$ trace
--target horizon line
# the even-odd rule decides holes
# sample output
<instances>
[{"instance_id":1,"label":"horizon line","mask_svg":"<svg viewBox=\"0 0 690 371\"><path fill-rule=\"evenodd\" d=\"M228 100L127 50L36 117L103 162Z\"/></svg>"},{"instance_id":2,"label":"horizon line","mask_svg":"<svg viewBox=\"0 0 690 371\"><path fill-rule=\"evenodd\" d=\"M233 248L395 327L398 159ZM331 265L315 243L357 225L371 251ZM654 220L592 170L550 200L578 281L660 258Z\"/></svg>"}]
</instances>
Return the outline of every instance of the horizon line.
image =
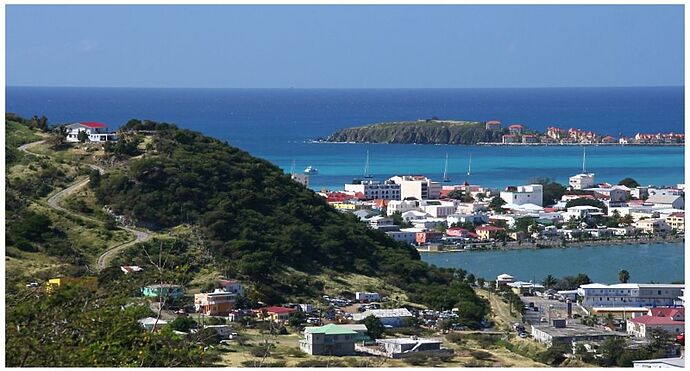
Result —
<instances>
[{"instance_id":1,"label":"horizon line","mask_svg":"<svg viewBox=\"0 0 690 371\"><path fill-rule=\"evenodd\" d=\"M214 89L257 90L444 90L467 89L573 89L614 88L684 88L684 85L639 85L591 86L508 86L486 87L200 87L178 86L81 86L59 85L6 85L6 89L9 88L72 88L95 89Z\"/></svg>"}]
</instances>

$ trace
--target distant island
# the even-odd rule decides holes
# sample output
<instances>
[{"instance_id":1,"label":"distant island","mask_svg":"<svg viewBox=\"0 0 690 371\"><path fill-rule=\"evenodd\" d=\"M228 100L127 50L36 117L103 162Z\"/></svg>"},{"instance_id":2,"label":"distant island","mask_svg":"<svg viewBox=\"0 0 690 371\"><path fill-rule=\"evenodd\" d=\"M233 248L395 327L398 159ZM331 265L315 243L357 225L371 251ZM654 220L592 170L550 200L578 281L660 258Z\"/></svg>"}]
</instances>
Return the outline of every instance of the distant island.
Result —
<instances>
[{"instance_id":1,"label":"distant island","mask_svg":"<svg viewBox=\"0 0 690 371\"><path fill-rule=\"evenodd\" d=\"M664 133L648 134L638 133L633 137L622 136L618 138L576 128L564 129L550 125L545 132L530 129L522 124L514 124L504 127L500 121L489 121L483 122L475 121L445 120L435 117L413 121L388 122L348 128L337 131L325 139L317 139L323 142L423 144L493 145L652 145L684 145L684 134L672 133Z\"/></svg>"}]
</instances>

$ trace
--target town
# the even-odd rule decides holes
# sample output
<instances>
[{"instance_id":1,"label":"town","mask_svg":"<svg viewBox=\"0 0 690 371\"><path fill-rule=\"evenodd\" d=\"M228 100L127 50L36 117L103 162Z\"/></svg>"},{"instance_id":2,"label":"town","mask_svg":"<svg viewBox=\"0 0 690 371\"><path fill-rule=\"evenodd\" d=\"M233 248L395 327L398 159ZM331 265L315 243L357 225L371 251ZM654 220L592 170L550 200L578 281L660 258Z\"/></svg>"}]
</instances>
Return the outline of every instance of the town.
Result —
<instances>
[{"instance_id":1,"label":"town","mask_svg":"<svg viewBox=\"0 0 690 371\"><path fill-rule=\"evenodd\" d=\"M528 129L524 124L512 124L507 127L507 133L501 136L501 142L497 143L489 142L477 143L479 144L542 145L590 145L595 144L610 145L614 144L627 145L680 145L684 144L684 133L638 133L632 137L621 136L617 139L610 135L601 135L592 131L575 128L570 128L566 130L555 126L549 126L544 133ZM490 131L505 132L500 121L493 120L485 122L485 130Z\"/></svg>"}]
</instances>

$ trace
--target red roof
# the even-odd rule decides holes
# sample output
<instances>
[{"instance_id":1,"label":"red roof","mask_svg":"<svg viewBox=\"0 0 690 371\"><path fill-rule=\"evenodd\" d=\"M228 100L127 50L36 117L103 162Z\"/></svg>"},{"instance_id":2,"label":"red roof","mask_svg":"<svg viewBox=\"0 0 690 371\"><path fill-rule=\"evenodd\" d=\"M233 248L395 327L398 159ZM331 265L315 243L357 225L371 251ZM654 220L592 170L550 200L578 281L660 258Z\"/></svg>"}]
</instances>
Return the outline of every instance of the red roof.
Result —
<instances>
[{"instance_id":1,"label":"red roof","mask_svg":"<svg viewBox=\"0 0 690 371\"><path fill-rule=\"evenodd\" d=\"M93 128L106 128L107 126L106 124L98 122L80 122L79 124L86 127Z\"/></svg>"},{"instance_id":2,"label":"red roof","mask_svg":"<svg viewBox=\"0 0 690 371\"><path fill-rule=\"evenodd\" d=\"M525 127L521 124L512 124L514 125L510 125L509 128L523 128Z\"/></svg>"},{"instance_id":3,"label":"red roof","mask_svg":"<svg viewBox=\"0 0 690 371\"><path fill-rule=\"evenodd\" d=\"M670 214L669 213L669 217L680 217L684 218L684 212L674 212Z\"/></svg>"},{"instance_id":4,"label":"red roof","mask_svg":"<svg viewBox=\"0 0 690 371\"><path fill-rule=\"evenodd\" d=\"M273 306L274 307L267 307L266 310L269 313L281 314L293 312L295 310L294 308L290 308Z\"/></svg>"},{"instance_id":5,"label":"red roof","mask_svg":"<svg viewBox=\"0 0 690 371\"><path fill-rule=\"evenodd\" d=\"M636 323L648 325L672 325L677 324L681 325L684 324L684 320L674 320L670 317L665 317L651 316L645 315L632 319L631 322Z\"/></svg>"},{"instance_id":6,"label":"red roof","mask_svg":"<svg viewBox=\"0 0 690 371\"><path fill-rule=\"evenodd\" d=\"M490 124L501 124L501 122L500 121L492 120L493 121L488 121L485 123Z\"/></svg>"},{"instance_id":7,"label":"red roof","mask_svg":"<svg viewBox=\"0 0 690 371\"><path fill-rule=\"evenodd\" d=\"M650 311L651 312L651 316L662 317L671 317L675 316L679 314L684 317L684 308L651 308Z\"/></svg>"}]
</instances>

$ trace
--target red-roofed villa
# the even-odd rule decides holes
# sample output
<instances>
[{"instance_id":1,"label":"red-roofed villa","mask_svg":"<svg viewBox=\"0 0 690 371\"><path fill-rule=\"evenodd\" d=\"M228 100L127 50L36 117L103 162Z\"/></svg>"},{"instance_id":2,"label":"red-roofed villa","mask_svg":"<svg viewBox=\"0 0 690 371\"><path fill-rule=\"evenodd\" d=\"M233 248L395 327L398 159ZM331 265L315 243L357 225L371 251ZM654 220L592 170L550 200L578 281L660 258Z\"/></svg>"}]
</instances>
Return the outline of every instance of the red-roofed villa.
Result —
<instances>
[{"instance_id":1,"label":"red-roofed villa","mask_svg":"<svg viewBox=\"0 0 690 371\"><path fill-rule=\"evenodd\" d=\"M647 315L641 316L628 320L626 328L628 334L642 338L651 336L652 330L657 329L663 330L674 336L684 333L684 307L677 308L651 308Z\"/></svg>"},{"instance_id":2,"label":"red-roofed villa","mask_svg":"<svg viewBox=\"0 0 690 371\"><path fill-rule=\"evenodd\" d=\"M66 141L68 142L75 143L80 142L79 133L84 131L86 134L85 142L100 142L117 141L118 139L114 133L108 133L107 126L106 124L98 122L78 122L66 126L67 130Z\"/></svg>"}]
</instances>

